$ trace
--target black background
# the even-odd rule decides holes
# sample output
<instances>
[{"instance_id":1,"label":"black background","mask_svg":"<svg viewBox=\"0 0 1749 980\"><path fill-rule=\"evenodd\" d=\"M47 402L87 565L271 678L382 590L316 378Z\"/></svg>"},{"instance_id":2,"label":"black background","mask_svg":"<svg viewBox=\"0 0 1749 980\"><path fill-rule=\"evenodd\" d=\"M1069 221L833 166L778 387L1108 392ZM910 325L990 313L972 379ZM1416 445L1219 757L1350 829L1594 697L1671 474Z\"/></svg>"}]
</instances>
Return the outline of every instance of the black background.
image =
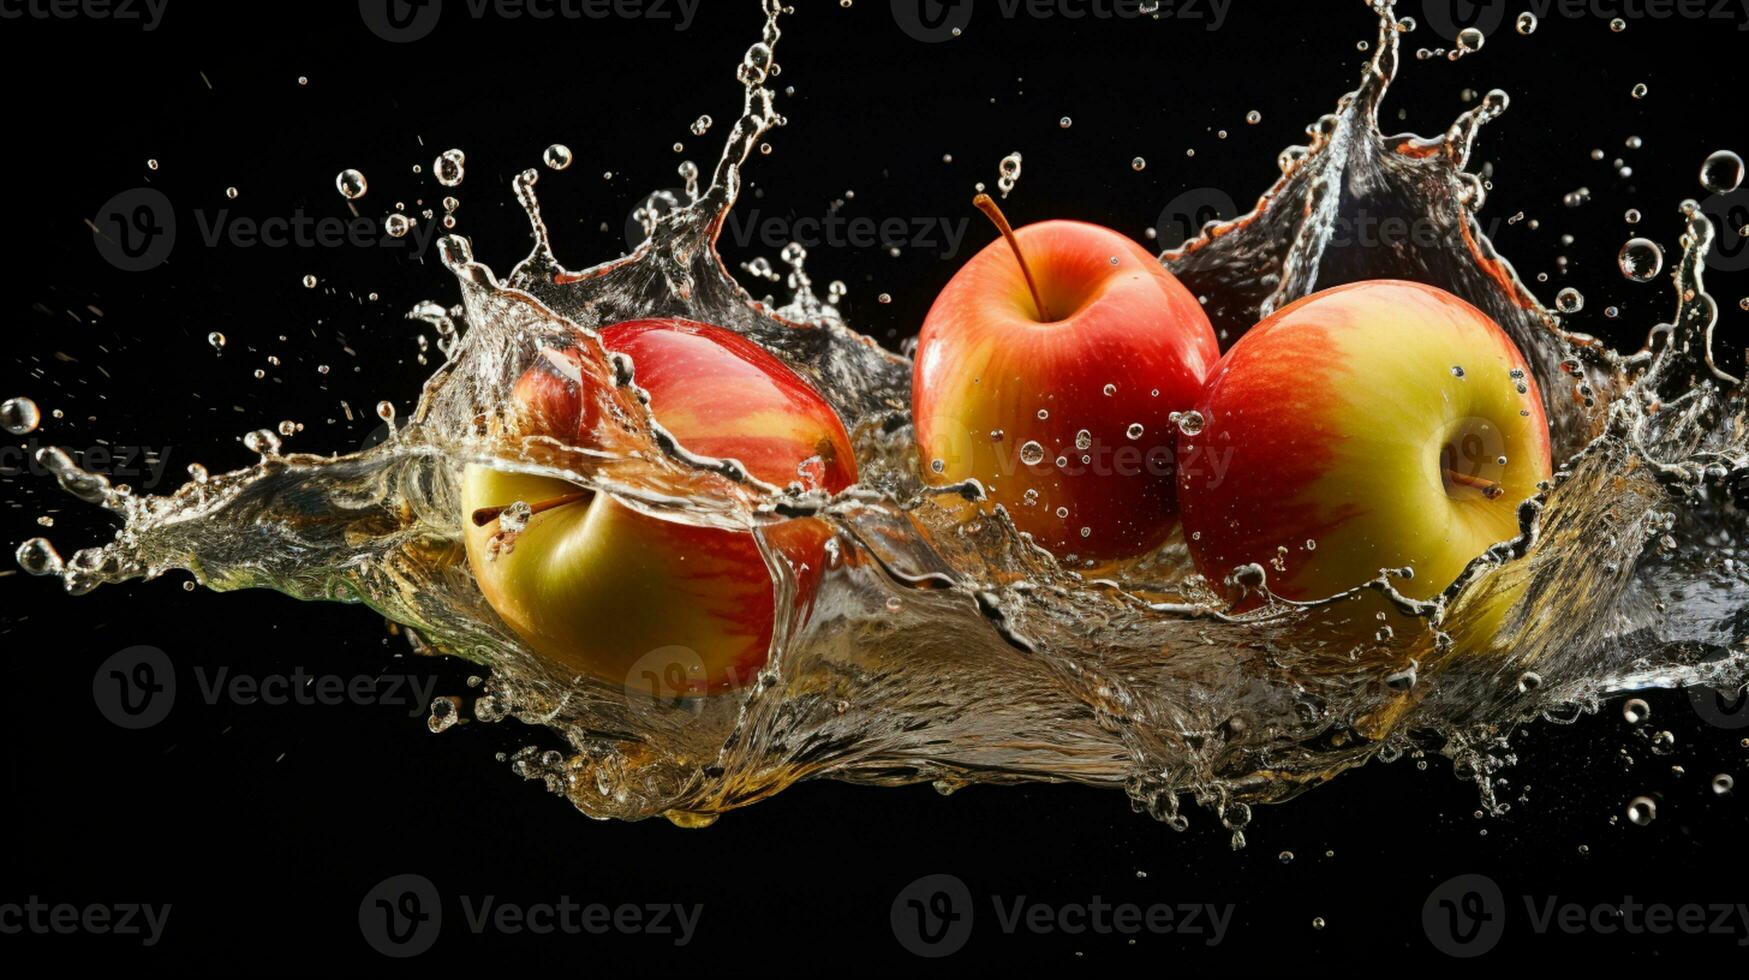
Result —
<instances>
[{"instance_id":1,"label":"black background","mask_svg":"<svg viewBox=\"0 0 1749 980\"><path fill-rule=\"evenodd\" d=\"M1184 835L1130 812L1120 794L1070 787L875 790L828 783L804 784L701 830L591 822L493 757L544 739L517 725L466 725L438 738L409 707L205 704L196 695L195 671L437 677L440 692L462 693L468 664L418 659L366 609L300 604L276 595L184 592L182 574L76 598L21 574L0 579L0 645L8 690L0 902L172 903L169 933L153 948L116 936L0 935L0 960L238 970L555 968L622 973L944 971L1015 965L1057 970L1474 968L1435 951L1420 921L1428 892L1455 874L1484 873L1500 883L1511 910L1503 943L1483 963L1536 953L1593 965L1738 957L1740 936L1533 935L1523 901L1749 902L1742 802L1710 793L1712 775L1743 770L1742 733L1704 723L1683 693L1651 695L1653 723L1636 733L1613 705L1573 726L1538 725L1517 739L1519 765L1504 772L1508 817L1479 819L1476 791L1439 758L1372 765L1288 805L1261 809L1240 852L1206 810ZM454 0L432 37L393 45L367 31L355 4L171 4L159 29L90 20L0 20L9 138L3 154L6 345L0 395L27 394L66 417L45 420L38 444L150 446L168 462L167 493L195 459L218 471L251 462L240 434L290 418L307 424L289 449L346 452L370 437L380 398L410 410L425 374L406 309L456 292L437 260L405 249L204 247L192 214L347 216L333 175L356 166L372 181L360 214L443 197L429 173L436 152L457 145L469 156L459 228L502 273L528 244L508 181L556 141L576 151L570 171L543 174L540 190L559 253L575 268L620 254L626 216L648 190L674 186L681 158L710 166L741 103L733 69L761 23L753 1L705 3L690 31L652 20L471 20ZM1352 87L1375 28L1361 2L1237 3L1225 22L1002 19L986 2L961 40L925 45L902 34L885 2L800 0L777 52L789 123L750 167L745 210L816 217L852 189L846 216L959 218L1005 152L1025 153L1025 175L1006 207L1017 222L1075 216L1140 236L1181 191L1213 186L1246 205L1276 177L1275 154ZM1484 221L1544 298L1570 283L1589 297L1581 327L1631 342L1672 305L1667 286L1625 284L1613 268L1628 206L1646 213L1640 228L1672 249L1704 155L1741 137L1746 38L1735 23L1636 20L1621 34L1589 16L1549 19L1528 39L1503 26L1475 58L1417 62L1413 49L1441 43L1426 25L1411 35L1385 129L1437 133L1467 105L1462 90L1504 87L1515 101L1478 150L1496 174ZM514 902L703 903L700 934L684 949L656 936L470 935L453 897L464 894ZM910 334L964 255L817 247L809 271L848 283L851 322L892 346ZM1003 935L989 901L1020 896L1039 902L1233 903L1233 926L1220 946L1181 936ZM114 194L145 185L167 193L184 223L175 253L159 269L124 274L99 258L86 223ZM365 945L358 903L382 878L425 874L448 897L446 932L423 958L392 962ZM168 721L140 733L115 728L93 708L92 672L111 653L145 643L171 654L182 693ZM900 888L936 872L960 876L979 903L971 943L947 960L917 960L895 940L888 911ZM0 483L7 547L42 532L70 551L108 538L106 519L27 474ZM1716 277L1725 347L1739 347L1741 278ZM1662 801L1650 828L1621 818L1640 793ZM1654 756L1644 735L1673 732L1675 754ZM725 244L732 263L776 250ZM687 132L701 112L717 120L705 139ZM1592 202L1569 210L1560 198L1583 185ZM989 239L974 222L966 252Z\"/></svg>"}]
</instances>

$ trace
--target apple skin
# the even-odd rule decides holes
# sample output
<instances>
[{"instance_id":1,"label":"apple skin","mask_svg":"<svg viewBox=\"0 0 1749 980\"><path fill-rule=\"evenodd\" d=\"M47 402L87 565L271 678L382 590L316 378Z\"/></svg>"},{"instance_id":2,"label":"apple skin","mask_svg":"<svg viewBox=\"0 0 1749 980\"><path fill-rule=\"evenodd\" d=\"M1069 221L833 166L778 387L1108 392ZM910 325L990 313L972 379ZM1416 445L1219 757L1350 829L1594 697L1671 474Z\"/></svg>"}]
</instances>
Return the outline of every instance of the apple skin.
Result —
<instances>
[{"instance_id":1,"label":"apple skin","mask_svg":"<svg viewBox=\"0 0 1749 980\"><path fill-rule=\"evenodd\" d=\"M1551 473L1549 431L1539 390L1523 355L1499 326L1472 305L1441 289L1408 281L1372 280L1331 288L1292 303L1250 329L1217 365L1196 408L1205 421L1199 433L1181 436L1178 493L1187 545L1200 573L1218 589L1237 566L1254 563L1264 567L1270 592L1295 601L1326 598L1375 578L1383 568L1413 568L1413 578L1393 583L1410 598L1430 599L1453 583L1472 559L1519 533L1517 509ZM1499 484L1498 496L1446 477L1447 471ZM1504 609L1492 609L1481 617L1496 625ZM1470 629L1474 643L1489 639Z\"/></svg>"},{"instance_id":2,"label":"apple skin","mask_svg":"<svg viewBox=\"0 0 1749 980\"><path fill-rule=\"evenodd\" d=\"M1173 412L1190 408L1220 350L1202 305L1152 255L1118 232L1089 223L1056 220L1021 227L1015 234L1054 322L1043 323L1011 246L999 238L970 260L938 296L921 329L914 371L913 414L925 479L936 486L976 478L986 488L986 505L1001 504L1019 528L1052 553L1102 561L1143 554L1162 543L1175 525ZM1044 451L1041 462L1028 463L1021 449L1033 441ZM1139 423L1141 436L1128 434Z\"/></svg>"},{"instance_id":3,"label":"apple skin","mask_svg":"<svg viewBox=\"0 0 1749 980\"><path fill-rule=\"evenodd\" d=\"M773 580L752 533L697 527L647 516L603 495L535 514L506 549L496 520L481 528L471 518L476 509L552 499L581 489L567 481L470 465L461 480L462 522L468 559L481 590L494 610L535 652L581 674L666 696L693 696L726 691L747 683L767 660L775 611ZM856 463L848 435L832 408L802 379L755 343L721 327L680 320L645 320L616 324L600 331L606 349L632 357L636 383L648 393L654 418L691 453L737 460L755 477L768 483L839 492L857 481ZM513 395L520 436L547 435L578 447L597 446L595 393L586 391L577 350L547 348L517 382ZM830 529L819 519L799 518L765 528L768 543L796 569L798 607L808 609L821 576Z\"/></svg>"}]
</instances>

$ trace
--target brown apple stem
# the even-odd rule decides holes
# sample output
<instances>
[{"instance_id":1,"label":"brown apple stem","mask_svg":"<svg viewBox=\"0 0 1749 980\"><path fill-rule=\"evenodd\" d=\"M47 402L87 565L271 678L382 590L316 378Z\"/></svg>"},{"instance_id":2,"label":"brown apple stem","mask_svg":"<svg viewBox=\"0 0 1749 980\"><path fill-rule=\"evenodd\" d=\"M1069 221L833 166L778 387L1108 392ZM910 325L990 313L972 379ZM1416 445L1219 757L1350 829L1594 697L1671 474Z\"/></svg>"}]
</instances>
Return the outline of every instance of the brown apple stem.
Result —
<instances>
[{"instance_id":1,"label":"brown apple stem","mask_svg":"<svg viewBox=\"0 0 1749 980\"><path fill-rule=\"evenodd\" d=\"M1478 490L1488 499L1496 499L1505 493L1504 488L1498 483L1479 477L1462 474L1450 469L1446 469L1443 474L1450 483Z\"/></svg>"},{"instance_id":2,"label":"brown apple stem","mask_svg":"<svg viewBox=\"0 0 1749 980\"><path fill-rule=\"evenodd\" d=\"M974 199L973 204L993 222L1014 253L1035 303L1039 317L1042 322L1052 322L1054 318L1049 314L1011 225L998 205L988 194L980 193Z\"/></svg>"},{"instance_id":3,"label":"brown apple stem","mask_svg":"<svg viewBox=\"0 0 1749 980\"><path fill-rule=\"evenodd\" d=\"M529 505L531 515L540 513L587 499L593 495L588 491L578 491L545 500ZM483 527L497 519L510 505L479 508L472 513L472 520L476 526Z\"/></svg>"}]
</instances>

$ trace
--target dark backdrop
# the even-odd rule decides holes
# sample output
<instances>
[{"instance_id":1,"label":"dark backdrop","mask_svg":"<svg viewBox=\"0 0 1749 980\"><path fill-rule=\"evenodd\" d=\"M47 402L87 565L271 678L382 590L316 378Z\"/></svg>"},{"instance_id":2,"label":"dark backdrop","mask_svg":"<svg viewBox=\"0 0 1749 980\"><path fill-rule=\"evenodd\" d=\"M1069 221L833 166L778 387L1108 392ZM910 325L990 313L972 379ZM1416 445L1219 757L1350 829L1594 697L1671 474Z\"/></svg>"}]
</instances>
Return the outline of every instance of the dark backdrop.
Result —
<instances>
[{"instance_id":1,"label":"dark backdrop","mask_svg":"<svg viewBox=\"0 0 1749 980\"><path fill-rule=\"evenodd\" d=\"M53 581L0 579L0 642L7 685L0 903L171 903L169 930L154 948L113 935L0 934L3 960L261 971L506 969L538 964L591 973L962 971L989 965L1120 970L1474 969L1435 950L1421 916L1432 889L1458 874L1486 874L1506 896L1506 937L1488 959L1557 956L1595 965L1737 956L1746 925L1727 936L1536 933L1523 903L1743 902L1746 818L1740 801L1711 793L1711 777L1744 768L1743 733L1705 722L1683 693L1652 695L1653 723L1636 733L1614 705L1571 726L1540 725L1518 738L1518 764L1502 774L1508 817L1480 819L1477 792L1438 757L1369 766L1288 805L1260 810L1240 852L1209 813L1191 807L1187 834L1131 813L1120 794L1069 787L875 790L824 782L801 785L702 831L592 822L493 758L542 739L517 725L473 725L432 737L419 706L256 706L182 696L168 719L142 732L116 728L93 706L92 673L114 652L144 643L167 651L187 692L198 670L437 678L440 692L462 692L468 665L416 658L366 609L300 604L275 595L184 592L184 574L71 599ZM196 459L217 471L251 461L238 436L286 418L307 423L291 449L347 451L370 437L379 398L409 410L425 374L405 311L415 300L455 296L435 256L382 247L206 248L190 215L345 217L333 175L356 166L371 179L363 215L441 198L428 172L439 149L467 150L461 229L500 272L527 246L508 180L556 141L573 148L577 164L540 185L559 253L579 267L621 252L627 215L644 192L677 184L675 142L707 167L741 104L733 68L760 25L752 0L703 4L695 21L474 19L454 0L429 38L394 44L372 35L355 5L172 3L156 29L86 17L0 19L7 115L3 395L23 393L62 413L32 438L74 447L146 447L167 464L166 493ZM959 218L1005 152L1026 154L1013 218L1077 217L1141 236L1186 189L1215 188L1246 204L1276 176L1275 155L1352 85L1375 29L1361 3L1237 3L1223 21L1007 18L983 0L965 37L932 45L906 36L886 2L801 0L778 51L789 123L750 168L746 208L781 217L821 216L850 190L845 216ZM1514 106L1480 144L1496 180L1486 213L1519 269L1582 288L1595 332L1614 328L1597 313L1613 301L1639 332L1671 306L1666 287L1626 285L1612 268L1629 206L1669 248L1705 153L1742 136L1741 115L1722 108L1746 79L1742 23L1636 20L1616 34L1601 17L1548 18L1533 39L1501 26L1476 58L1417 62L1414 48L1440 44L1414 1L1403 11L1422 19L1387 111L1406 129L1436 133L1467 105L1464 89L1506 88ZM897 346L959 264L930 248L819 247L809 263L816 280L844 279L853 323ZM471 935L455 896L515 902L702 903L698 935L684 948L658 936ZM1234 909L1224 942L1175 935L1003 934L990 902L1212 903ZM386 960L360 934L359 903L388 875L424 874L446 897L444 934L423 958ZM106 264L86 223L116 194L146 185L164 191L185 223L169 261L137 274ZM970 943L946 960L915 959L897 939L888 914L901 888L931 873L957 876L977 903ZM105 518L26 473L0 483L7 546L46 532L66 550L108 538ZM1740 347L1742 278L1714 277L1727 303L1724 345ZM1638 828L1621 815L1641 793L1661 801L1657 822ZM1656 755L1644 735L1672 732L1674 753ZM732 262L777 250L726 243ZM687 131L702 112L717 120L705 139ZM1592 200L1575 209L1560 200L1583 185ZM966 250L989 239L974 222Z\"/></svg>"}]
</instances>

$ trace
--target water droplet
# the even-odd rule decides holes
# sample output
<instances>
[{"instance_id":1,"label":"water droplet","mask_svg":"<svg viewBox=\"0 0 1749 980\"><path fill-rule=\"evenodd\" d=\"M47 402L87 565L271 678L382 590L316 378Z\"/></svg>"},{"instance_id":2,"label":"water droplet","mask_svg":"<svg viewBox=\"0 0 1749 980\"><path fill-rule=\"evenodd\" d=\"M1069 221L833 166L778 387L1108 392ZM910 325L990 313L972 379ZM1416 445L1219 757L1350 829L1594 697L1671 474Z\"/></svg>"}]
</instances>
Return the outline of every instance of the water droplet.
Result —
<instances>
[{"instance_id":1,"label":"water droplet","mask_svg":"<svg viewBox=\"0 0 1749 980\"><path fill-rule=\"evenodd\" d=\"M13 435L25 435L35 430L40 423L41 413L36 403L28 397L19 396L8 399L0 404L0 426Z\"/></svg>"},{"instance_id":2,"label":"water droplet","mask_svg":"<svg viewBox=\"0 0 1749 980\"><path fill-rule=\"evenodd\" d=\"M433 162L433 173L439 184L446 187L457 187L463 182L465 175L465 154L459 149L444 150Z\"/></svg>"},{"instance_id":3,"label":"water droplet","mask_svg":"<svg viewBox=\"0 0 1749 980\"><path fill-rule=\"evenodd\" d=\"M412 220L400 213L392 213L384 219L384 230L392 238L403 238L409 233L413 224Z\"/></svg>"},{"instance_id":4,"label":"water droplet","mask_svg":"<svg viewBox=\"0 0 1749 980\"><path fill-rule=\"evenodd\" d=\"M543 154L543 163L549 168L556 171L562 171L570 167L574 159L571 149L563 144L555 143L546 148Z\"/></svg>"},{"instance_id":5,"label":"water droplet","mask_svg":"<svg viewBox=\"0 0 1749 980\"><path fill-rule=\"evenodd\" d=\"M1465 369L1459 365L1454 365L1450 370L1452 375L1454 378L1463 379L1466 375Z\"/></svg>"},{"instance_id":6,"label":"water droplet","mask_svg":"<svg viewBox=\"0 0 1749 980\"><path fill-rule=\"evenodd\" d=\"M1181 413L1172 413L1170 418L1184 435L1195 436L1201 433L1206 423L1204 417L1199 411L1191 410Z\"/></svg>"},{"instance_id":7,"label":"water droplet","mask_svg":"<svg viewBox=\"0 0 1749 980\"><path fill-rule=\"evenodd\" d=\"M1463 52L1470 53L1478 51L1483 47L1486 37L1482 31L1473 27L1461 29L1456 38L1456 43Z\"/></svg>"},{"instance_id":8,"label":"water droplet","mask_svg":"<svg viewBox=\"0 0 1749 980\"><path fill-rule=\"evenodd\" d=\"M384 400L378 403L375 410L377 415L386 422L392 422L396 416L396 409L392 402Z\"/></svg>"},{"instance_id":9,"label":"water droplet","mask_svg":"<svg viewBox=\"0 0 1749 980\"><path fill-rule=\"evenodd\" d=\"M1556 295L1556 306L1559 311L1566 314L1572 314L1581 311L1584 305L1584 297L1578 290L1571 287L1565 287Z\"/></svg>"},{"instance_id":10,"label":"water droplet","mask_svg":"<svg viewBox=\"0 0 1749 980\"><path fill-rule=\"evenodd\" d=\"M1072 119L1068 116L1064 116L1059 121L1059 127L1066 130L1072 127Z\"/></svg>"},{"instance_id":11,"label":"water droplet","mask_svg":"<svg viewBox=\"0 0 1749 980\"><path fill-rule=\"evenodd\" d=\"M1629 821L1637 826L1648 826L1656 819L1657 809L1655 801L1645 796L1639 796L1630 802L1626 810Z\"/></svg>"},{"instance_id":12,"label":"water droplet","mask_svg":"<svg viewBox=\"0 0 1749 980\"><path fill-rule=\"evenodd\" d=\"M23 542L16 550L15 557L18 565L29 575L40 576L60 574L65 565L52 544L46 538L36 537Z\"/></svg>"},{"instance_id":13,"label":"water droplet","mask_svg":"<svg viewBox=\"0 0 1749 980\"><path fill-rule=\"evenodd\" d=\"M708 114L699 116L689 127L691 133L696 136L702 136L709 132L713 124L712 117Z\"/></svg>"},{"instance_id":14,"label":"water droplet","mask_svg":"<svg viewBox=\"0 0 1749 980\"><path fill-rule=\"evenodd\" d=\"M1140 439L1145 431L1144 426L1140 423L1131 423L1126 430L1126 435L1129 439L1134 440Z\"/></svg>"},{"instance_id":15,"label":"water droplet","mask_svg":"<svg viewBox=\"0 0 1749 980\"><path fill-rule=\"evenodd\" d=\"M1725 194L1734 191L1741 185L1744 175L1744 162L1738 154L1728 150L1719 150L1710 155L1704 162L1700 174L1702 186L1711 193Z\"/></svg>"},{"instance_id":16,"label":"water droplet","mask_svg":"<svg viewBox=\"0 0 1749 980\"><path fill-rule=\"evenodd\" d=\"M1282 850L1278 856L1278 860L1283 864L1289 864L1294 860L1295 856L1291 850Z\"/></svg>"},{"instance_id":17,"label":"water droplet","mask_svg":"<svg viewBox=\"0 0 1749 980\"><path fill-rule=\"evenodd\" d=\"M1326 920L1321 916L1312 918L1312 929L1320 931L1325 929L1327 924Z\"/></svg>"},{"instance_id":18,"label":"water droplet","mask_svg":"<svg viewBox=\"0 0 1749 980\"><path fill-rule=\"evenodd\" d=\"M1618 265L1624 277L1633 281L1642 282L1650 281L1662 271L1664 258L1662 250L1654 241L1641 237L1636 237L1631 239L1622 246L1618 256Z\"/></svg>"},{"instance_id":19,"label":"water droplet","mask_svg":"<svg viewBox=\"0 0 1749 980\"><path fill-rule=\"evenodd\" d=\"M1114 397L1117 393L1117 385L1108 382L1103 388L1103 394L1107 397Z\"/></svg>"},{"instance_id":20,"label":"water droplet","mask_svg":"<svg viewBox=\"0 0 1749 980\"><path fill-rule=\"evenodd\" d=\"M1645 98L1649 91L1648 86L1644 83L1636 83L1630 91L1631 97L1637 100Z\"/></svg>"},{"instance_id":21,"label":"water droplet","mask_svg":"<svg viewBox=\"0 0 1749 980\"><path fill-rule=\"evenodd\" d=\"M365 177L360 171L353 169L347 169L339 173L336 178L336 186L343 197L349 200L355 200L365 195L368 189L368 183Z\"/></svg>"},{"instance_id":22,"label":"water droplet","mask_svg":"<svg viewBox=\"0 0 1749 980\"><path fill-rule=\"evenodd\" d=\"M1611 20L1609 25L1612 32L1620 33L1626 30L1627 26L1626 20L1620 17L1616 17Z\"/></svg>"},{"instance_id":23,"label":"water droplet","mask_svg":"<svg viewBox=\"0 0 1749 980\"><path fill-rule=\"evenodd\" d=\"M227 342L226 336L220 332L215 331L208 334L207 339L208 343L216 350L222 351Z\"/></svg>"},{"instance_id":24,"label":"water droplet","mask_svg":"<svg viewBox=\"0 0 1749 980\"><path fill-rule=\"evenodd\" d=\"M1045 457L1045 451L1042 445L1036 441L1029 440L1021 446L1020 457L1023 463L1030 466L1034 466L1042 463Z\"/></svg>"},{"instance_id":25,"label":"water droplet","mask_svg":"<svg viewBox=\"0 0 1749 980\"><path fill-rule=\"evenodd\" d=\"M1712 788L1716 795L1729 795L1734 789L1734 778L1728 774L1719 774L1714 777L1711 783Z\"/></svg>"},{"instance_id":26,"label":"water droplet","mask_svg":"<svg viewBox=\"0 0 1749 980\"><path fill-rule=\"evenodd\" d=\"M1085 451L1091 447L1093 441L1090 431L1083 429L1077 432L1075 439L1075 445L1078 450Z\"/></svg>"},{"instance_id":27,"label":"water droplet","mask_svg":"<svg viewBox=\"0 0 1749 980\"><path fill-rule=\"evenodd\" d=\"M1516 28L1519 34L1528 36L1535 32L1539 23L1536 14L1529 12L1523 12L1517 17Z\"/></svg>"},{"instance_id":28,"label":"water droplet","mask_svg":"<svg viewBox=\"0 0 1749 980\"><path fill-rule=\"evenodd\" d=\"M1262 116L1261 112L1257 110L1250 110L1245 117L1247 124L1255 125L1261 122Z\"/></svg>"},{"instance_id":29,"label":"water droplet","mask_svg":"<svg viewBox=\"0 0 1749 980\"><path fill-rule=\"evenodd\" d=\"M1519 677L1518 686L1520 693L1527 693L1535 690L1541 686L1542 680L1539 674L1533 671L1526 671Z\"/></svg>"},{"instance_id":30,"label":"water droplet","mask_svg":"<svg viewBox=\"0 0 1749 980\"><path fill-rule=\"evenodd\" d=\"M1137 172L1141 172L1146 169L1147 164L1145 158L1138 156L1131 161L1131 168Z\"/></svg>"}]
</instances>

